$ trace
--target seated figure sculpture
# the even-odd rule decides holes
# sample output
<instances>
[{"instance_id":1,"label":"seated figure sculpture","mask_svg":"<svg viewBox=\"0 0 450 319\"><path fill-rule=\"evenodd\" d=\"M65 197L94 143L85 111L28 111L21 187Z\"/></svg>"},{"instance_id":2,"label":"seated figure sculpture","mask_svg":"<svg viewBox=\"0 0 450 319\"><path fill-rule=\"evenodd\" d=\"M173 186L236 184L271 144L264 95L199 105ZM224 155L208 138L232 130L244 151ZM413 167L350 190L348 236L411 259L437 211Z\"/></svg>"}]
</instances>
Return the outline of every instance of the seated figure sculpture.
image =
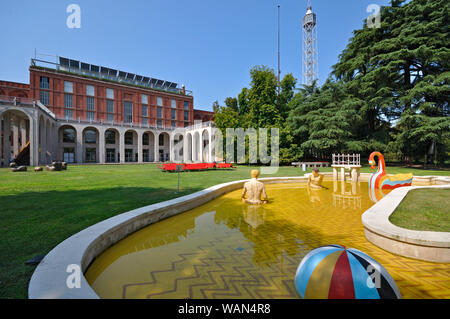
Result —
<instances>
[{"instance_id":1,"label":"seated figure sculpture","mask_svg":"<svg viewBox=\"0 0 450 319\"><path fill-rule=\"evenodd\" d=\"M307 185L309 189L310 188L315 189L320 189L324 187L321 185L323 180L323 175L319 173L319 169L315 168L312 169L312 174L309 176Z\"/></svg>"},{"instance_id":2,"label":"seated figure sculpture","mask_svg":"<svg viewBox=\"0 0 450 319\"><path fill-rule=\"evenodd\" d=\"M260 204L267 203L268 200L264 184L257 180L259 174L259 170L251 170L251 180L244 184L243 191L241 197L243 202L250 204ZM247 198L244 197L247 195ZM261 198L262 195L262 200Z\"/></svg>"}]
</instances>

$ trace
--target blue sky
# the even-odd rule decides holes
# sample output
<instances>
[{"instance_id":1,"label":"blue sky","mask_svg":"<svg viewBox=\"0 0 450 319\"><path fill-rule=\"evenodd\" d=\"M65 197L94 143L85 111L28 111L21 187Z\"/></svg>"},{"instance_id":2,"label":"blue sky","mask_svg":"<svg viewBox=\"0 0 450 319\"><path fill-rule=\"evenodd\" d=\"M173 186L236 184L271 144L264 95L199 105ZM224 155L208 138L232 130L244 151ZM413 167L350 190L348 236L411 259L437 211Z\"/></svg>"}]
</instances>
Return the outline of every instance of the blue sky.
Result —
<instances>
[{"instance_id":1,"label":"blue sky","mask_svg":"<svg viewBox=\"0 0 450 319\"><path fill-rule=\"evenodd\" d=\"M221 105L227 96L237 96L243 87L249 85L249 70L256 65L264 65L277 69L277 5L281 6L281 74L293 73L301 84L301 20L306 10L307 0L188 0L133 0L123 1L89 0L52 1L18 0L0 2L0 28L2 43L0 53L0 79L19 82L29 83L28 66L36 48L38 52L58 55L129 72L176 82L194 92L194 106L199 109L212 110L212 103L217 99ZM323 83L354 30L362 27L363 21L370 15L365 11L369 4L387 5L389 0L312 0L312 6L318 18L319 82ZM72 3L81 6L81 29L69 29L66 25L67 16L66 7Z\"/></svg>"}]
</instances>

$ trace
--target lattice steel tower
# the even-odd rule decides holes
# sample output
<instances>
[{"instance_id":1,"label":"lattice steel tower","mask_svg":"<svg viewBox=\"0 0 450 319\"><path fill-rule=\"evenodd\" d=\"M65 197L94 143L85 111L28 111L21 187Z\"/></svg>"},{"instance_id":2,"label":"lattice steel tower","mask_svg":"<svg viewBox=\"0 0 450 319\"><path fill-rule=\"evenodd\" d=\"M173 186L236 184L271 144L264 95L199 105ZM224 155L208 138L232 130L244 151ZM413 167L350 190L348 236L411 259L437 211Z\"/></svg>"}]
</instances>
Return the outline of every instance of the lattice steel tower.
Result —
<instances>
[{"instance_id":1,"label":"lattice steel tower","mask_svg":"<svg viewBox=\"0 0 450 319\"><path fill-rule=\"evenodd\" d=\"M306 14L303 18L303 26L302 24L303 32L303 67L302 71L303 77L303 84L307 85L311 85L314 80L318 79L318 48L317 41L316 18L316 14L312 12L312 8L309 0Z\"/></svg>"}]
</instances>

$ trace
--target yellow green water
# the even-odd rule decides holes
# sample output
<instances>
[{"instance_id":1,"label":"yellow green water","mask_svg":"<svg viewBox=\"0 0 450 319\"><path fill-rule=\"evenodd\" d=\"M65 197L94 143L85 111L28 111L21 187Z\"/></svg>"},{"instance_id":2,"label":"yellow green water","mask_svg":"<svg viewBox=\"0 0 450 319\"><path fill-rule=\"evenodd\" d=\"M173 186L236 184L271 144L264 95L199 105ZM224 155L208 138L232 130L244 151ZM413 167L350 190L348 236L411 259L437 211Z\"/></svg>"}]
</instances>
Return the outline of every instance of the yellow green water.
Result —
<instances>
[{"instance_id":1,"label":"yellow green water","mask_svg":"<svg viewBox=\"0 0 450 319\"><path fill-rule=\"evenodd\" d=\"M329 189L309 191L304 183L290 184L270 184L265 186L271 203L260 206L250 206L240 201L241 190L233 191L199 207L149 226L129 236L102 253L91 265L85 274L89 283L100 297L105 298L298 298L293 281L296 269L302 258L312 249L329 244L338 244L359 249L376 259L385 267L395 280L404 298L450 298L450 264L428 263L394 255L375 246L364 238L361 214L374 204L369 197L367 183L349 183L325 181L323 185Z\"/></svg>"}]
</instances>

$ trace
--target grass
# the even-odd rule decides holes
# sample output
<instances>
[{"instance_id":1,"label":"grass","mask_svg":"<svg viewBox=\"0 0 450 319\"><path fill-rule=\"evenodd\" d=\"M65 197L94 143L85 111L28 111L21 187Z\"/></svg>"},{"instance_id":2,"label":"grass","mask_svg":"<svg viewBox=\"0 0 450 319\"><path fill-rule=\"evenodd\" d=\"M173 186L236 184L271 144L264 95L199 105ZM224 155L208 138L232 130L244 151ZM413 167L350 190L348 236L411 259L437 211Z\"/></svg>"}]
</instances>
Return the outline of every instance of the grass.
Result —
<instances>
[{"instance_id":1,"label":"grass","mask_svg":"<svg viewBox=\"0 0 450 319\"><path fill-rule=\"evenodd\" d=\"M405 198L390 217L389 220L397 226L413 230L429 231L450 232L450 189L417 189L409 192Z\"/></svg>"},{"instance_id":2,"label":"grass","mask_svg":"<svg viewBox=\"0 0 450 319\"><path fill-rule=\"evenodd\" d=\"M230 181L249 178L250 170L255 167L239 166L236 170L220 171L190 172L180 174L180 193L176 193L177 183L177 174L162 173L153 165L97 165L69 166L68 170L60 172L43 172L35 173L30 167L28 172L13 173L7 168L0 168L0 298L27 298L28 283L35 267L25 265L24 262L37 255L46 254L63 240L91 225L118 214L137 208L192 193L213 185ZM403 173L413 171L415 175L450 175L450 171L433 171L398 168L387 169L389 173ZM294 176L303 175L300 169L292 167L280 167L277 173L269 176ZM361 172L370 172L370 168L364 167ZM331 171L331 168L325 168L320 171Z\"/></svg>"}]
</instances>

